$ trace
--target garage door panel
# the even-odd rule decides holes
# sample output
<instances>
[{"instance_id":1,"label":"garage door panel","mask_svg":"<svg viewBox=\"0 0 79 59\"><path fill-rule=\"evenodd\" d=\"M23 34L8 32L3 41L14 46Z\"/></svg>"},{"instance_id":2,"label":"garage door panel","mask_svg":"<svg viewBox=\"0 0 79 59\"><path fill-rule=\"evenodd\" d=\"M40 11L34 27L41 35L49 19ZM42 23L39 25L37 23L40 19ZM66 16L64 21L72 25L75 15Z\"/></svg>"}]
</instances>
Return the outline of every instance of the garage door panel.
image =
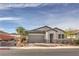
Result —
<instances>
[{"instance_id":1,"label":"garage door panel","mask_svg":"<svg viewBox=\"0 0 79 59\"><path fill-rule=\"evenodd\" d=\"M29 38L29 42L34 43L43 43L44 41L44 35L30 35Z\"/></svg>"}]
</instances>

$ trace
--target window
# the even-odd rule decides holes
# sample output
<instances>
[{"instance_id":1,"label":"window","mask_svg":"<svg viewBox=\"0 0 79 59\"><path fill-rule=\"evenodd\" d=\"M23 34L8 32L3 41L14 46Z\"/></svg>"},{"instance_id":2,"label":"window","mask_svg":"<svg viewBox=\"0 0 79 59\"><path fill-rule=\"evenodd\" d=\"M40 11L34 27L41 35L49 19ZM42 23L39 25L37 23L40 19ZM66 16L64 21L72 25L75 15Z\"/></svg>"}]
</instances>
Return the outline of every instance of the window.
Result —
<instances>
[{"instance_id":1,"label":"window","mask_svg":"<svg viewBox=\"0 0 79 59\"><path fill-rule=\"evenodd\" d=\"M64 39L64 34L62 34L62 39Z\"/></svg>"},{"instance_id":2,"label":"window","mask_svg":"<svg viewBox=\"0 0 79 59\"><path fill-rule=\"evenodd\" d=\"M58 37L58 39L61 39L61 34L59 34Z\"/></svg>"},{"instance_id":3,"label":"window","mask_svg":"<svg viewBox=\"0 0 79 59\"><path fill-rule=\"evenodd\" d=\"M64 39L64 34L59 34L58 37L58 39Z\"/></svg>"}]
</instances>

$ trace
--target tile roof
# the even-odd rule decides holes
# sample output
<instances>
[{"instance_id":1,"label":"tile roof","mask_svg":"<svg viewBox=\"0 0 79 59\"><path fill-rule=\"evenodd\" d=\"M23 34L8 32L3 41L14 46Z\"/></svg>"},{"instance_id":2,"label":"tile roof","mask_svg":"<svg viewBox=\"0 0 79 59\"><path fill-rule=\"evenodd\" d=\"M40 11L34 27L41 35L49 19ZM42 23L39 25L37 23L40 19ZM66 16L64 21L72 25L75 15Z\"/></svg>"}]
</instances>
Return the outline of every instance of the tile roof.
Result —
<instances>
[{"instance_id":1,"label":"tile roof","mask_svg":"<svg viewBox=\"0 0 79 59\"><path fill-rule=\"evenodd\" d=\"M9 35L11 34L0 34L0 40L10 40L15 38L16 37Z\"/></svg>"}]
</instances>

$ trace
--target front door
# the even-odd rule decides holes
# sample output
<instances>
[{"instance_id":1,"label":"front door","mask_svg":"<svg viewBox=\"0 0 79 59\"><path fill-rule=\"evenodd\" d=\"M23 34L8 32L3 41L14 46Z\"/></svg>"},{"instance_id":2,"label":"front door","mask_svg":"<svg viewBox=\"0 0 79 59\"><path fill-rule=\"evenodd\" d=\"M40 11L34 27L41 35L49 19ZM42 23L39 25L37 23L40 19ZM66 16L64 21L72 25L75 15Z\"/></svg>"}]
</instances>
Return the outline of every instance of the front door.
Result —
<instances>
[{"instance_id":1,"label":"front door","mask_svg":"<svg viewBox=\"0 0 79 59\"><path fill-rule=\"evenodd\" d=\"M50 43L52 43L53 38L53 34L50 34Z\"/></svg>"}]
</instances>

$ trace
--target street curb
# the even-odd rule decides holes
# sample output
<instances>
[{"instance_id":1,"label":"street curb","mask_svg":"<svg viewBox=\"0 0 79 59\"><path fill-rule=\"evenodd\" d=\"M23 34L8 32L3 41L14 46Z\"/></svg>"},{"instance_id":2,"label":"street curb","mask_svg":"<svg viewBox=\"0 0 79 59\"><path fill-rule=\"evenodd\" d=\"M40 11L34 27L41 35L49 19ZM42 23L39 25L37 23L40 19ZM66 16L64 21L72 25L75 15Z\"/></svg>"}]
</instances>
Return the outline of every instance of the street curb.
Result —
<instances>
[{"instance_id":1,"label":"street curb","mask_svg":"<svg viewBox=\"0 0 79 59\"><path fill-rule=\"evenodd\" d=\"M75 49L79 48L79 46L66 46L68 47L64 46L66 47L0 47L0 50L8 50L21 49L72 49L73 47L73 49L77 48Z\"/></svg>"}]
</instances>

